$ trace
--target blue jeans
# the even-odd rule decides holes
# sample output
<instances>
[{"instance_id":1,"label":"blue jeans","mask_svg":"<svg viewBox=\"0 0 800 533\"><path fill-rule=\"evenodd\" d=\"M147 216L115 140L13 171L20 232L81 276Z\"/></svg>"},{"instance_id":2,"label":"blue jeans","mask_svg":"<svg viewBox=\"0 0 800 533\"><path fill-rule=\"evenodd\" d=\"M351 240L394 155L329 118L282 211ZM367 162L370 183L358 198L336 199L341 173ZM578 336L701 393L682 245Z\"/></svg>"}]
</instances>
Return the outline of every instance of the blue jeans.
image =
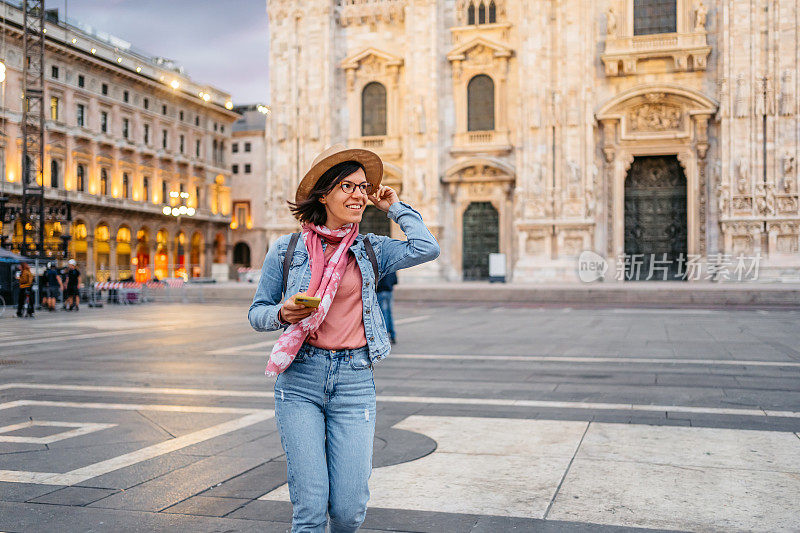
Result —
<instances>
[{"instance_id":1,"label":"blue jeans","mask_svg":"<svg viewBox=\"0 0 800 533\"><path fill-rule=\"evenodd\" d=\"M292 532L324 532L329 516L331 533L355 532L364 521L369 497L368 479L371 473L376 407L375 387L367 346L350 350L324 350L304 343L292 364L278 376L275 385L276 416L282 445L286 455L288 486L293 509Z\"/></svg>"},{"instance_id":2,"label":"blue jeans","mask_svg":"<svg viewBox=\"0 0 800 533\"><path fill-rule=\"evenodd\" d=\"M381 309L390 339L395 339L395 333L392 315L392 305L393 291L381 291L377 293L379 305Z\"/></svg>"}]
</instances>

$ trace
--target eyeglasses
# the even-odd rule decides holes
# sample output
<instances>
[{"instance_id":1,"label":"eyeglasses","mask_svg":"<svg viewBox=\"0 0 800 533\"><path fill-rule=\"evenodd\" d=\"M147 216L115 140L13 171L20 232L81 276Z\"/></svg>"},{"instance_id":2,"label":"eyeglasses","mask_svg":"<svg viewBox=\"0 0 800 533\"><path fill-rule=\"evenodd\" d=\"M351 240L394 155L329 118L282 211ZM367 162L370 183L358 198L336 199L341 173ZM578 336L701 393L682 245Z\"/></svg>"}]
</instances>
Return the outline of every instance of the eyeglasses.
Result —
<instances>
[{"instance_id":1,"label":"eyeglasses","mask_svg":"<svg viewBox=\"0 0 800 533\"><path fill-rule=\"evenodd\" d=\"M356 187L360 190L362 194L371 195L374 190L374 185L368 182L363 182L357 185L349 181L344 181L340 182L340 186L342 191L347 194L351 194L355 191Z\"/></svg>"}]
</instances>

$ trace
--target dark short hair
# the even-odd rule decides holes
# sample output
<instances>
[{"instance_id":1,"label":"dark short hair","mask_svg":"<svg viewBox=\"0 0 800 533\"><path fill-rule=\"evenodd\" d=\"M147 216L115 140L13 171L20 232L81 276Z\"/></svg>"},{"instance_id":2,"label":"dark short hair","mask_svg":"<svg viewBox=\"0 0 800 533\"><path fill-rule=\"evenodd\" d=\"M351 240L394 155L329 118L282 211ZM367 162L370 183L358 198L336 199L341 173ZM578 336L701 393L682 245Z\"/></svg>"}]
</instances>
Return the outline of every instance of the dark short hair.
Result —
<instances>
[{"instance_id":1,"label":"dark short hair","mask_svg":"<svg viewBox=\"0 0 800 533\"><path fill-rule=\"evenodd\" d=\"M288 202L289 208L295 218L302 223L308 223L321 226L325 224L327 217L325 206L319 201L322 197L328 194L345 178L360 169L365 169L360 163L353 161L346 161L333 166L322 174L304 200L297 203Z\"/></svg>"}]
</instances>

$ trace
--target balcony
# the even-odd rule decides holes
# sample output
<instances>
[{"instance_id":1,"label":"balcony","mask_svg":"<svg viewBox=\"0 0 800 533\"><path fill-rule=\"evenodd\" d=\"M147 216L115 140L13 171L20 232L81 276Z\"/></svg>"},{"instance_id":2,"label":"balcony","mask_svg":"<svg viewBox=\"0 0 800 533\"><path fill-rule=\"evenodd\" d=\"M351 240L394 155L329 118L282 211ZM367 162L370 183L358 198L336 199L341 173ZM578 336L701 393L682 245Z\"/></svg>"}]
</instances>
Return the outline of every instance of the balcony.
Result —
<instances>
[{"instance_id":1,"label":"balcony","mask_svg":"<svg viewBox=\"0 0 800 533\"><path fill-rule=\"evenodd\" d=\"M394 159L398 158L402 155L402 150L399 137L385 136L364 136L349 139L349 144L354 147L369 150L374 152L383 158Z\"/></svg>"},{"instance_id":2,"label":"balcony","mask_svg":"<svg viewBox=\"0 0 800 533\"><path fill-rule=\"evenodd\" d=\"M671 58L673 63L673 71L705 70L707 65L707 59L712 47L707 44L705 31L687 33L671 33L647 35L612 37L608 37L605 51L601 56L607 76L636 75L639 61L658 58Z\"/></svg>"},{"instance_id":3,"label":"balcony","mask_svg":"<svg viewBox=\"0 0 800 533\"><path fill-rule=\"evenodd\" d=\"M504 131L490 130L482 131L471 131L456 133L454 136L454 143L450 150L452 155L465 155L477 153L488 153L498 155L506 154L510 152L512 148L510 142L508 132Z\"/></svg>"}]
</instances>

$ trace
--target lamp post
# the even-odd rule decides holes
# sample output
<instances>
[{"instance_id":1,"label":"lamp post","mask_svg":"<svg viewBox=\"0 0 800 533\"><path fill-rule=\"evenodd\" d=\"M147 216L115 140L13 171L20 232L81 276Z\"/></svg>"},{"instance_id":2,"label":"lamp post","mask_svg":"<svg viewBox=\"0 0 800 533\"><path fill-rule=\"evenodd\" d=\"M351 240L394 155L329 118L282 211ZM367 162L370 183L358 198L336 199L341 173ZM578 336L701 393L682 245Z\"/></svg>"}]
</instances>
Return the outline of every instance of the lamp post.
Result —
<instances>
[{"instance_id":1,"label":"lamp post","mask_svg":"<svg viewBox=\"0 0 800 533\"><path fill-rule=\"evenodd\" d=\"M190 195L186 192L180 191L182 192L171 191L169 195L170 197L170 203L163 206L162 213L166 216L170 216L177 219L178 229L178 235L181 231L181 220L183 216L193 217L196 213L196 209L186 205ZM184 245L179 241L177 246L181 247ZM183 276L186 277L185 271Z\"/></svg>"}]
</instances>

